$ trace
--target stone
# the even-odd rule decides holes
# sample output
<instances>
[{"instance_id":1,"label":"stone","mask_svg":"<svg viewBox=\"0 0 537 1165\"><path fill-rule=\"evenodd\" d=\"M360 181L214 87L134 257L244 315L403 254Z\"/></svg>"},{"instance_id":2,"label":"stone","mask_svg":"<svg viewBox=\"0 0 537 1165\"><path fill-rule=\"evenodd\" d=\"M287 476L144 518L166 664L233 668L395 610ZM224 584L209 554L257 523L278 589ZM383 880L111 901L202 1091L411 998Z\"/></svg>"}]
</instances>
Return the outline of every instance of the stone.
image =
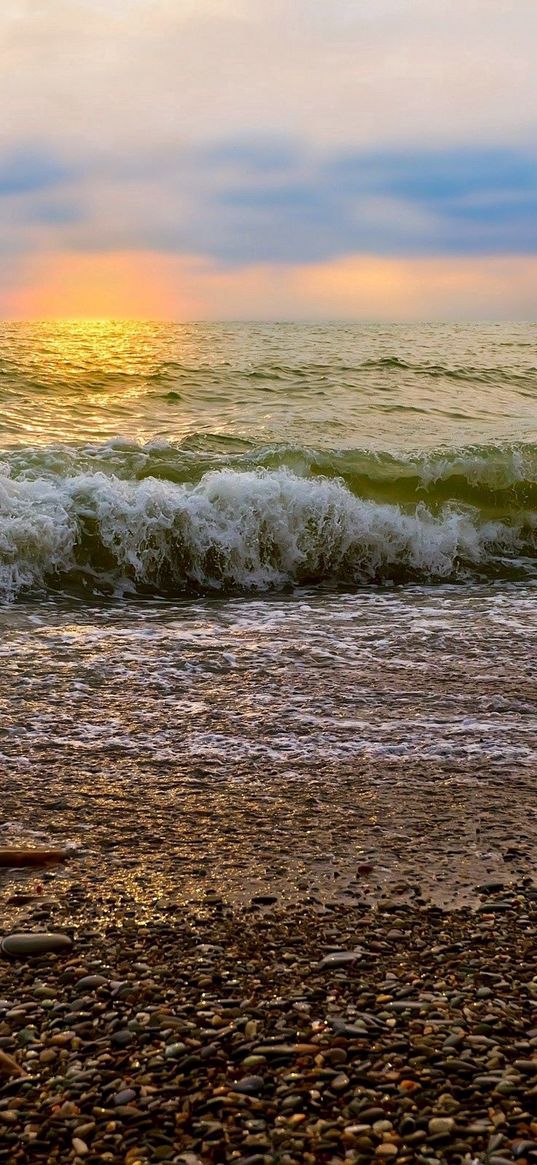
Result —
<instances>
[{"instance_id":1,"label":"stone","mask_svg":"<svg viewBox=\"0 0 537 1165\"><path fill-rule=\"evenodd\" d=\"M329 953L319 962L319 970L328 970L355 963L359 959L362 952L358 950L352 951L337 951Z\"/></svg>"},{"instance_id":2,"label":"stone","mask_svg":"<svg viewBox=\"0 0 537 1165\"><path fill-rule=\"evenodd\" d=\"M88 1147L86 1143L80 1138L75 1136L72 1141L72 1147L77 1156L84 1156L89 1152Z\"/></svg>"},{"instance_id":3,"label":"stone","mask_svg":"<svg viewBox=\"0 0 537 1165\"><path fill-rule=\"evenodd\" d=\"M75 985L75 990L83 990L83 991L96 989L107 984L107 980L104 976L98 975L87 975L80 979Z\"/></svg>"},{"instance_id":4,"label":"stone","mask_svg":"<svg viewBox=\"0 0 537 1165\"><path fill-rule=\"evenodd\" d=\"M113 1102L115 1106L120 1106L127 1105L136 1098L136 1094L134 1090L129 1088L126 1088L116 1093L113 1098Z\"/></svg>"},{"instance_id":5,"label":"stone","mask_svg":"<svg viewBox=\"0 0 537 1165\"><path fill-rule=\"evenodd\" d=\"M446 1137L450 1135L455 1127L455 1119L451 1117L432 1117L428 1123L428 1130L430 1135L433 1136Z\"/></svg>"},{"instance_id":6,"label":"stone","mask_svg":"<svg viewBox=\"0 0 537 1165\"><path fill-rule=\"evenodd\" d=\"M179 1042L169 1044L165 1047L164 1054L167 1059L177 1059L184 1055L188 1050L186 1044Z\"/></svg>"},{"instance_id":7,"label":"stone","mask_svg":"<svg viewBox=\"0 0 537 1165\"><path fill-rule=\"evenodd\" d=\"M19 848L7 849L1 848L0 853L0 867L9 868L35 867L66 862L69 856L67 851L56 849Z\"/></svg>"},{"instance_id":8,"label":"stone","mask_svg":"<svg viewBox=\"0 0 537 1165\"><path fill-rule=\"evenodd\" d=\"M372 1106L364 1108L358 1110L360 1120L366 1121L369 1124L373 1124L373 1122L379 1119L383 1119L385 1115L384 1109L377 1106Z\"/></svg>"},{"instance_id":9,"label":"stone","mask_svg":"<svg viewBox=\"0 0 537 1165\"><path fill-rule=\"evenodd\" d=\"M327 1021L329 1025L336 1035L341 1035L348 1038L374 1038L371 1032L364 1027L356 1024L348 1024L340 1017L329 1017Z\"/></svg>"},{"instance_id":10,"label":"stone","mask_svg":"<svg viewBox=\"0 0 537 1165\"><path fill-rule=\"evenodd\" d=\"M335 1078L330 1081L330 1088L334 1091L338 1092L343 1091L349 1086L350 1082L349 1077L344 1073L339 1073Z\"/></svg>"},{"instance_id":11,"label":"stone","mask_svg":"<svg viewBox=\"0 0 537 1165\"><path fill-rule=\"evenodd\" d=\"M30 957L48 953L66 953L73 947L72 939L67 935L59 933L37 932L22 932L9 935L4 938L0 948L3 954L12 957Z\"/></svg>"},{"instance_id":12,"label":"stone","mask_svg":"<svg viewBox=\"0 0 537 1165\"><path fill-rule=\"evenodd\" d=\"M255 1054L267 1057L290 1057L296 1055L311 1055L318 1054L321 1049L319 1045L303 1044L284 1044L261 1046L255 1049Z\"/></svg>"},{"instance_id":13,"label":"stone","mask_svg":"<svg viewBox=\"0 0 537 1165\"><path fill-rule=\"evenodd\" d=\"M230 1087L233 1092L242 1093L248 1095L257 1095L263 1090L264 1084L264 1079L260 1076L245 1076L239 1081L233 1083Z\"/></svg>"},{"instance_id":14,"label":"stone","mask_svg":"<svg viewBox=\"0 0 537 1165\"><path fill-rule=\"evenodd\" d=\"M424 1001L412 1000L408 999L406 1000L396 1000L388 1003L387 1006L393 1011L400 1013L407 1011L418 1011L429 1005Z\"/></svg>"},{"instance_id":15,"label":"stone","mask_svg":"<svg viewBox=\"0 0 537 1165\"><path fill-rule=\"evenodd\" d=\"M27 1047L36 1042L36 1035L34 1027L27 1027L25 1028L19 1029L17 1037L19 1044L23 1047Z\"/></svg>"},{"instance_id":16,"label":"stone","mask_svg":"<svg viewBox=\"0 0 537 1165\"><path fill-rule=\"evenodd\" d=\"M116 1047L126 1047L133 1041L133 1035L128 1029L122 1029L112 1033L110 1040L111 1044Z\"/></svg>"},{"instance_id":17,"label":"stone","mask_svg":"<svg viewBox=\"0 0 537 1165\"><path fill-rule=\"evenodd\" d=\"M47 1048L40 1052L39 1057L40 1062L45 1064L52 1063L56 1060L58 1053L54 1048Z\"/></svg>"}]
</instances>

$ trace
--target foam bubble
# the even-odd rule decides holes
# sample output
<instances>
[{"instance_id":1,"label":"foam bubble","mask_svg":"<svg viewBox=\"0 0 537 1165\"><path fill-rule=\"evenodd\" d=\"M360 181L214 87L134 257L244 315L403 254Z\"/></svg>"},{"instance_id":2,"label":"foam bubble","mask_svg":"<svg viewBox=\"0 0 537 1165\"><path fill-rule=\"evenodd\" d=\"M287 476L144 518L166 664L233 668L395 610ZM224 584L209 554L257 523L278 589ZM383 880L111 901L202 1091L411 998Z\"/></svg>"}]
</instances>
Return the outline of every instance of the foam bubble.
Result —
<instances>
[{"instance_id":1,"label":"foam bubble","mask_svg":"<svg viewBox=\"0 0 537 1165\"><path fill-rule=\"evenodd\" d=\"M477 508L447 503L435 511L421 502L411 509L355 496L341 481L297 476L286 469L240 472L226 469L207 473L196 486L149 478L137 482L101 472L23 480L0 478L0 594L8 600L27 590L87 579L97 586L119 590L137 589L168 593L238 590L261 591L322 581L351 586L396 581L442 581L519 570L531 572L537 549L536 521L523 513L510 521L484 518Z\"/></svg>"}]
</instances>

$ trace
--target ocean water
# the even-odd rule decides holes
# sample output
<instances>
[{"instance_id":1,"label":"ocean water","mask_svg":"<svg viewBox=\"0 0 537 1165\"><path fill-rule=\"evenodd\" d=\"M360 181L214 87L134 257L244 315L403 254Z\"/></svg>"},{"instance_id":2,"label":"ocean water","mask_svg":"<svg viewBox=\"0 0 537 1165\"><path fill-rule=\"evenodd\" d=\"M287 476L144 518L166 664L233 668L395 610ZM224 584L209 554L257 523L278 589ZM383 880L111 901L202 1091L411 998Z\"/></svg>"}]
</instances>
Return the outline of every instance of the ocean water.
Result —
<instances>
[{"instance_id":1,"label":"ocean water","mask_svg":"<svg viewBox=\"0 0 537 1165\"><path fill-rule=\"evenodd\" d=\"M537 818L532 789L537 759L537 326L525 324L385 326L343 325L69 323L0 325L0 749L4 837L27 837L29 807L36 836L111 848L132 845L132 803L140 848L193 843L232 881L237 844L256 863L255 837L248 842L247 816L265 797L290 854L299 831L304 851L318 867L346 849L335 829L326 837L330 801L342 795L353 856L370 852L381 829L387 869L427 834L434 802L445 852L502 861L506 843L497 819L521 839L523 863L533 844L527 825ZM297 822L295 802L311 790L310 816Z\"/></svg>"}]
</instances>

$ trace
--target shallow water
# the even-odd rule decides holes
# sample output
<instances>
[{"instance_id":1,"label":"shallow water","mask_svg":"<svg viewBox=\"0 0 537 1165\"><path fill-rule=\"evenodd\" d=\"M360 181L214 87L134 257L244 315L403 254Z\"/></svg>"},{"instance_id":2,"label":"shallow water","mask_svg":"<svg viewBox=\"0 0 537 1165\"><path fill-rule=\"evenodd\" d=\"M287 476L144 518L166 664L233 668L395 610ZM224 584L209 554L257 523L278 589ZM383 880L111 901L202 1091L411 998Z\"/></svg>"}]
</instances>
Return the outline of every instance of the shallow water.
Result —
<instances>
[{"instance_id":1,"label":"shallow water","mask_svg":"<svg viewBox=\"0 0 537 1165\"><path fill-rule=\"evenodd\" d=\"M232 895L268 883L294 894L308 878L321 896L353 887L357 862L374 861L376 893L397 876L413 876L439 898L469 895L477 877L533 874L536 833L537 446L535 442L536 327L528 326L381 328L330 326L5 325L1 331L0 578L0 744L3 842L35 838L72 843L92 876L124 885L148 907L160 892L195 896L212 880Z\"/></svg>"},{"instance_id":2,"label":"shallow water","mask_svg":"<svg viewBox=\"0 0 537 1165\"><path fill-rule=\"evenodd\" d=\"M31 766L53 738L56 748L71 757L129 757L157 763L208 763L219 768L231 762L332 763L353 758L393 759L402 766L417 761L533 765L537 759L537 726L533 718L537 664L533 588L522 586L407 588L333 595L299 592L282 598L87 605L63 601L18 605L0 614L4 699L0 742L19 767Z\"/></svg>"},{"instance_id":3,"label":"shallow water","mask_svg":"<svg viewBox=\"0 0 537 1165\"><path fill-rule=\"evenodd\" d=\"M3 843L27 840L65 842L80 856L67 873L77 881L81 869L119 895L126 892L146 911L156 899L198 899L209 885L238 900L268 888L292 899L304 888L322 900L353 893L376 896L403 878L440 901L470 901L479 881L532 874L537 842L537 734L535 597L530 586L411 588L352 594L299 593L285 597L87 604L65 600L19 604L3 610L1 644L0 757L4 782ZM371 878L355 880L362 862L374 862Z\"/></svg>"}]
</instances>

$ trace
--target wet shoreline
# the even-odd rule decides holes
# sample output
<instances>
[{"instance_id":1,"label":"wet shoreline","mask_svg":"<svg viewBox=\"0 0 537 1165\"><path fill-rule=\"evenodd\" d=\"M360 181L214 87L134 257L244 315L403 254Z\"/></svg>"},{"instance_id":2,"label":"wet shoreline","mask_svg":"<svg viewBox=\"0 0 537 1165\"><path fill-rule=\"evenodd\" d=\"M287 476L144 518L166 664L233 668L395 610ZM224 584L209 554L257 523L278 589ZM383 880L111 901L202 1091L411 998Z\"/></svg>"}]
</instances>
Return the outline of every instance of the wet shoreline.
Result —
<instances>
[{"instance_id":1,"label":"wet shoreline","mask_svg":"<svg viewBox=\"0 0 537 1165\"><path fill-rule=\"evenodd\" d=\"M163 908L200 904L208 891L215 891L235 906L248 905L252 896L270 892L280 904L377 903L395 897L401 902L429 901L443 907L476 906L479 885L492 880L508 885L536 877L537 823L534 768L483 773L475 766L453 772L450 767L415 765L403 771L396 764L326 767L314 775L308 767L288 773L281 765L252 770L250 766L229 765L225 774L214 770L172 771L170 766L148 766L145 784L143 768L135 783L128 762L95 766L77 789L71 769L41 773L29 792L25 773L4 783L2 845L67 845L71 859L62 869L39 872L24 870L0 875L0 904L5 924L18 926L34 906L48 911L50 921L63 917L70 894L82 892L97 925L121 916L126 905L140 921L153 917L156 902ZM32 831L23 826L20 805L31 811Z\"/></svg>"}]
</instances>

